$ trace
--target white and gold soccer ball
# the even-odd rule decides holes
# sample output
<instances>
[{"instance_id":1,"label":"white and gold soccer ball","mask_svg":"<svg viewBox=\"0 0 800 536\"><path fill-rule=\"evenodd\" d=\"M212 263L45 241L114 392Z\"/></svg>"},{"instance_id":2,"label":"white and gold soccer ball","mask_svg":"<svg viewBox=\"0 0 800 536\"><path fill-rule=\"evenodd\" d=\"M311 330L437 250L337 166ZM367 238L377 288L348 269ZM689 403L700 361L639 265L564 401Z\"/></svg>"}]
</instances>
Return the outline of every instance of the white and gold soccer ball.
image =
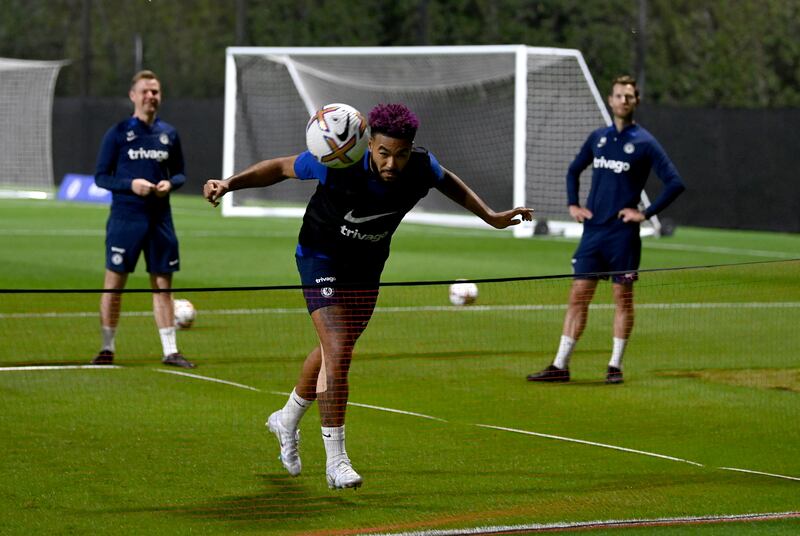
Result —
<instances>
[{"instance_id":1,"label":"white and gold soccer ball","mask_svg":"<svg viewBox=\"0 0 800 536\"><path fill-rule=\"evenodd\" d=\"M333 168L343 168L354 164L362 158L367 148L368 140L368 129L367 121L361 113L350 105L339 103L332 103L324 106L312 115L307 124L306 131L306 141L309 152L323 165Z\"/></svg>"},{"instance_id":2,"label":"white and gold soccer ball","mask_svg":"<svg viewBox=\"0 0 800 536\"><path fill-rule=\"evenodd\" d=\"M175 299L173 303L174 305L174 316L175 326L180 329L189 329L195 320L196 316L196 311L194 306L189 300L183 299Z\"/></svg>"},{"instance_id":3,"label":"white and gold soccer ball","mask_svg":"<svg viewBox=\"0 0 800 536\"><path fill-rule=\"evenodd\" d=\"M478 294L478 288L475 283L467 282L460 282L452 284L449 288L449 296L450 302L454 305L460 306L473 304L477 300Z\"/></svg>"}]
</instances>

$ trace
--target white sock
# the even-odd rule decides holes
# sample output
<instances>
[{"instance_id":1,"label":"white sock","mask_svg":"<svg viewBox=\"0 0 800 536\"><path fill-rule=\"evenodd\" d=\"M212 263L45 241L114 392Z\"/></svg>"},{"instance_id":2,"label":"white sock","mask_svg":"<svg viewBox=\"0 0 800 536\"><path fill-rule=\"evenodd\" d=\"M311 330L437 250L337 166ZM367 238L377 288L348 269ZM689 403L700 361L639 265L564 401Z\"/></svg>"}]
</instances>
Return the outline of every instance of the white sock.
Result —
<instances>
[{"instance_id":1,"label":"white sock","mask_svg":"<svg viewBox=\"0 0 800 536\"><path fill-rule=\"evenodd\" d=\"M113 352L115 351L115 341L116 327L101 326L102 340L102 344L101 351L107 350Z\"/></svg>"},{"instance_id":2,"label":"white sock","mask_svg":"<svg viewBox=\"0 0 800 536\"><path fill-rule=\"evenodd\" d=\"M313 400L307 400L297 395L296 390L294 388L281 412L281 420L284 426L290 430L294 430L298 427L299 423L303 416L313 403Z\"/></svg>"},{"instance_id":3,"label":"white sock","mask_svg":"<svg viewBox=\"0 0 800 536\"><path fill-rule=\"evenodd\" d=\"M327 454L327 459L326 468L334 467L340 461L347 458L345 446L345 425L338 427L321 427L324 446Z\"/></svg>"},{"instance_id":4,"label":"white sock","mask_svg":"<svg viewBox=\"0 0 800 536\"><path fill-rule=\"evenodd\" d=\"M608 366L617 368L622 369L621 364L626 345L628 340L615 337L613 339L613 348L611 358Z\"/></svg>"},{"instance_id":5,"label":"white sock","mask_svg":"<svg viewBox=\"0 0 800 536\"><path fill-rule=\"evenodd\" d=\"M571 355L576 342L576 340L571 337L562 334L556 357L555 358L552 365L560 369L564 369L568 368Z\"/></svg>"},{"instance_id":6,"label":"white sock","mask_svg":"<svg viewBox=\"0 0 800 536\"><path fill-rule=\"evenodd\" d=\"M165 357L178 352L177 348L175 327L167 327L165 328L160 328L159 333L161 340L163 351Z\"/></svg>"}]
</instances>

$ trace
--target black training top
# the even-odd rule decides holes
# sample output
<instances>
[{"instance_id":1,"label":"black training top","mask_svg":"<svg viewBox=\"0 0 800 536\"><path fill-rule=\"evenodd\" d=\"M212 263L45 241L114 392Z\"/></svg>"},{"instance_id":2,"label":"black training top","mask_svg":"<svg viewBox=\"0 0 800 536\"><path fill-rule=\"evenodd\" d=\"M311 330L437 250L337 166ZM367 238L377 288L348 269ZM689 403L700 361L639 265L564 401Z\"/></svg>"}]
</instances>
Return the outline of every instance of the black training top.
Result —
<instances>
[{"instance_id":1,"label":"black training top","mask_svg":"<svg viewBox=\"0 0 800 536\"><path fill-rule=\"evenodd\" d=\"M365 153L363 160L347 168L336 169L323 166L307 151L299 155L294 166L296 176L301 180L318 179L319 183L307 206L299 236L297 255L384 262L389 254L391 238L403 218L429 190L443 180L444 172L435 157L425 149L415 147L406 166L395 181L387 182L370 169L370 152Z\"/></svg>"}]
</instances>

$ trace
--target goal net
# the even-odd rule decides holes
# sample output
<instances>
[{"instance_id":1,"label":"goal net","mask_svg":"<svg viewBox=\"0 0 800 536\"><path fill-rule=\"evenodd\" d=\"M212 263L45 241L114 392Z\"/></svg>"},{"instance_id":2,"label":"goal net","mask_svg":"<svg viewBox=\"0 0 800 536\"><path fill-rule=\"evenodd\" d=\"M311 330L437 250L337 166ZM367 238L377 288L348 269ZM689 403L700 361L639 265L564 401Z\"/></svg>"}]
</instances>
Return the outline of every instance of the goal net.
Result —
<instances>
[{"instance_id":1,"label":"goal net","mask_svg":"<svg viewBox=\"0 0 800 536\"><path fill-rule=\"evenodd\" d=\"M225 122L223 173L226 177L263 159L298 153L305 149L304 128L310 114L329 102L345 102L366 113L377 103L404 102L420 117L421 125L415 143L432 151L443 166L455 172L493 208L506 209L515 206L533 206L538 223L547 221L550 233L580 235L581 226L570 222L566 204L565 173L589 132L612 121L579 50L504 45L500 46L294 48L228 47L227 51ZM270 188L233 192L223 200L223 214L247 216L278 215L301 215L315 184L303 181L286 181ZM406 217L406 221L459 226L485 226L482 221L434 190ZM581 201L585 202L590 182L590 169L581 178ZM513 229L518 236L530 236L536 225L520 225Z\"/></svg>"},{"instance_id":2,"label":"goal net","mask_svg":"<svg viewBox=\"0 0 800 536\"><path fill-rule=\"evenodd\" d=\"M8 127L0 130L0 196L46 197L54 187L51 131L53 94L57 75L64 62L56 61L38 61L0 58L0 123Z\"/></svg>"}]
</instances>

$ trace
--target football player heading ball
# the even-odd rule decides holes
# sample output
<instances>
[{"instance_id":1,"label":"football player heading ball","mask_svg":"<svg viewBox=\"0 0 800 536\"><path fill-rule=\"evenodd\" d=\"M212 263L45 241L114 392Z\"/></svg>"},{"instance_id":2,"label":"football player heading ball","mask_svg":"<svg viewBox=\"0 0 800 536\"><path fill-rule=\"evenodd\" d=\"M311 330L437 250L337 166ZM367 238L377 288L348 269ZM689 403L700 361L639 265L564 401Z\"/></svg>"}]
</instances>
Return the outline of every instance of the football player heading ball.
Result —
<instances>
[{"instance_id":1,"label":"football player heading ball","mask_svg":"<svg viewBox=\"0 0 800 536\"><path fill-rule=\"evenodd\" d=\"M532 209L523 206L496 213L454 173L441 166L433 154L413 144L419 124L418 117L403 104L378 104L369 114L370 135L364 157L350 167L334 168L323 165L310 152L264 160L224 180L209 179L204 187L204 197L216 207L221 197L229 191L273 185L289 178L318 181L318 186L307 205L295 254L308 310L321 343L307 355L299 380L284 407L269 416L267 426L278 438L281 447L280 460L293 477L301 472L301 463L298 451L300 419L315 400L319 401L323 440L327 456L326 473L329 488L360 487L363 478L354 470L345 448L345 413L348 396L348 373L354 346L370 319L378 296L380 276L389 253L391 238L403 218L431 188L435 188L494 227L501 229L532 219Z\"/></svg>"}]
</instances>

